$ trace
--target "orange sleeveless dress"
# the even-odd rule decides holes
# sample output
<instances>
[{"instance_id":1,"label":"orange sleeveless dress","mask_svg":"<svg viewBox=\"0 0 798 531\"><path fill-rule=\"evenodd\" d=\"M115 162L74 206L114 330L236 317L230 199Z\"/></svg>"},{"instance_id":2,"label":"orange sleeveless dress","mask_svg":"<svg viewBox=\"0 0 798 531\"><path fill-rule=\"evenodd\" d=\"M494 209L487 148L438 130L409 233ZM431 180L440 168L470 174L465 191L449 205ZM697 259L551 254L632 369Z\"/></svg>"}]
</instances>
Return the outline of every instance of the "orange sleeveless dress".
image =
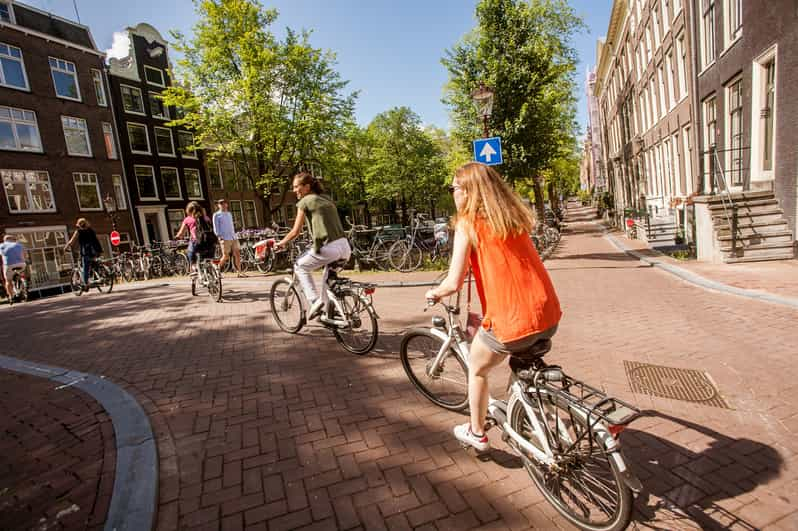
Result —
<instances>
[{"instance_id":1,"label":"orange sleeveless dress","mask_svg":"<svg viewBox=\"0 0 798 531\"><path fill-rule=\"evenodd\" d=\"M529 236L523 232L503 239L494 235L486 223L480 222L474 226L477 242L469 257L484 315L482 327L491 331L503 343L514 341L546 330L559 323L562 313L558 299L550 278Z\"/></svg>"}]
</instances>

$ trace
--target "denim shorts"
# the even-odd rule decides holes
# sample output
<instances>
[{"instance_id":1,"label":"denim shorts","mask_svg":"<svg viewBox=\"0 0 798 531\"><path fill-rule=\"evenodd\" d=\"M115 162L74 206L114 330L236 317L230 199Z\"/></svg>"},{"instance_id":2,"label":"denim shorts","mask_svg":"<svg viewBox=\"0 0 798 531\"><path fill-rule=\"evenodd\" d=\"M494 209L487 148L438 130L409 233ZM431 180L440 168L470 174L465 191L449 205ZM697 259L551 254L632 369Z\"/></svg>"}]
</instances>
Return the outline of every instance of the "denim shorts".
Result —
<instances>
[{"instance_id":1,"label":"denim shorts","mask_svg":"<svg viewBox=\"0 0 798 531\"><path fill-rule=\"evenodd\" d=\"M550 339L557 332L558 324L548 329L507 343L502 343L494 334L491 330L480 328L477 333L477 337L492 351L496 353L508 355L518 352L522 352L526 350L538 341L544 339Z\"/></svg>"}]
</instances>

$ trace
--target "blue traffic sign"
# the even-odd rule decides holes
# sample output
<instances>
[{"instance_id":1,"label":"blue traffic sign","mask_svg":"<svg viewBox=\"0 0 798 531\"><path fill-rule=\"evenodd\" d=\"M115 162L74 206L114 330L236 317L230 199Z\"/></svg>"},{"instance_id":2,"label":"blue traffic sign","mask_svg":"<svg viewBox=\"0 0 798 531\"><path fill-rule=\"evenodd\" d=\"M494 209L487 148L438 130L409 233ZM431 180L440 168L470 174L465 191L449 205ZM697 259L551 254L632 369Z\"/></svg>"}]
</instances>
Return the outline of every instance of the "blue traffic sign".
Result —
<instances>
[{"instance_id":1,"label":"blue traffic sign","mask_svg":"<svg viewBox=\"0 0 798 531\"><path fill-rule=\"evenodd\" d=\"M500 137L492 137L488 138L473 140L474 160L487 165L498 165L503 163Z\"/></svg>"}]
</instances>

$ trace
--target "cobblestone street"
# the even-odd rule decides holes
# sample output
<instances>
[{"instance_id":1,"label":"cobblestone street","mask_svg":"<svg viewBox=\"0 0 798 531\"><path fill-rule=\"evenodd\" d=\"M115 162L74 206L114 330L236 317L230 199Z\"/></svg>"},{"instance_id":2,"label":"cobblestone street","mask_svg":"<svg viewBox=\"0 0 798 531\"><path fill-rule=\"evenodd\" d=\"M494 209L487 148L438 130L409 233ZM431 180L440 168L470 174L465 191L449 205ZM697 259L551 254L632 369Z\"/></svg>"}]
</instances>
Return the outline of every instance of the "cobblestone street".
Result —
<instances>
[{"instance_id":1,"label":"cobblestone street","mask_svg":"<svg viewBox=\"0 0 798 531\"><path fill-rule=\"evenodd\" d=\"M109 295L62 296L1 309L1 354L104 376L130 392L147 412L157 439L160 460L157 529L281 530L286 529L536 529L570 528L535 488L521 464L493 433L494 449L487 460L461 450L450 430L465 417L441 410L421 397L407 380L398 359L398 345L406 328L428 325L430 316L422 312L424 287L379 288L374 296L382 331L376 351L362 357L346 353L327 330L313 326L294 337L276 330L266 300L273 277L225 279L225 303L213 304L208 297L191 297L187 279L122 285ZM621 435L626 454L647 491L638 498L634 527L657 529L796 529L798 521L798 367L794 362L796 310L697 288L615 250L595 222L573 220L558 249L546 263L562 301L564 317L547 360L563 365L567 372L637 405L648 413ZM728 407L716 407L632 393L624 362L639 362L708 372ZM431 280L437 272L362 276L381 280ZM3 393L3 410L12 411L29 400L28 394ZM496 371L493 394L500 395L508 374ZM11 454L0 456L0 471L4 469Z\"/></svg>"}]
</instances>

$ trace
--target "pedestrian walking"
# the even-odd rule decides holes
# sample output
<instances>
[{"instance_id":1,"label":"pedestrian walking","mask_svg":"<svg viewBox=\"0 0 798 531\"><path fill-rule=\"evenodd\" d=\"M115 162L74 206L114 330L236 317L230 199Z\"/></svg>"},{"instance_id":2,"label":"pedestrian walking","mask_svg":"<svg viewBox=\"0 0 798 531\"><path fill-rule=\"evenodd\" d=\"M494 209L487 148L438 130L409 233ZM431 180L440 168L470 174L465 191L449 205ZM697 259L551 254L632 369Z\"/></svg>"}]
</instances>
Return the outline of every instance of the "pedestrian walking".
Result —
<instances>
[{"instance_id":1,"label":"pedestrian walking","mask_svg":"<svg viewBox=\"0 0 798 531\"><path fill-rule=\"evenodd\" d=\"M223 271L225 264L230 260L232 255L234 267L239 278L246 276L241 269L241 262L240 245L236 236L232 214L229 211L229 206L227 200L223 198L216 200L217 210L213 215L213 230L219 240L223 255L218 268Z\"/></svg>"}]
</instances>

